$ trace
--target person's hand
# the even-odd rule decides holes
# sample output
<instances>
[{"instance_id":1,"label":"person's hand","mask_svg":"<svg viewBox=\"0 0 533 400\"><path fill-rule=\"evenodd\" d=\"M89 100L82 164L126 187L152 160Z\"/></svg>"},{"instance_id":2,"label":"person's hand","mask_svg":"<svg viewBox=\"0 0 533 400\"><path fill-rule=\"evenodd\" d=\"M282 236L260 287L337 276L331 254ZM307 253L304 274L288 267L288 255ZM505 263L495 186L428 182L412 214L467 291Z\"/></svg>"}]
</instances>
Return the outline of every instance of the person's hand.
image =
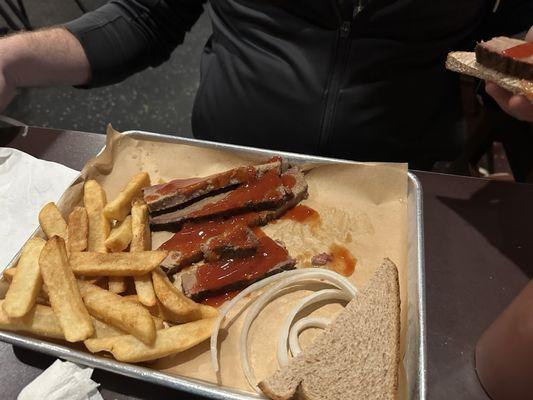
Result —
<instances>
[{"instance_id":1,"label":"person's hand","mask_svg":"<svg viewBox=\"0 0 533 400\"><path fill-rule=\"evenodd\" d=\"M485 89L488 94L497 102L502 109L510 115L522 121L533 122L533 99L531 101L524 96L520 95L516 95L504 89L492 82L486 82ZM528 41L533 42L533 25L527 33L525 40Z\"/></svg>"},{"instance_id":2,"label":"person's hand","mask_svg":"<svg viewBox=\"0 0 533 400\"><path fill-rule=\"evenodd\" d=\"M510 115L522 121L533 122L533 103L524 96L514 94L504 89L492 82L486 82L485 89L488 94L497 102L502 109Z\"/></svg>"}]
</instances>

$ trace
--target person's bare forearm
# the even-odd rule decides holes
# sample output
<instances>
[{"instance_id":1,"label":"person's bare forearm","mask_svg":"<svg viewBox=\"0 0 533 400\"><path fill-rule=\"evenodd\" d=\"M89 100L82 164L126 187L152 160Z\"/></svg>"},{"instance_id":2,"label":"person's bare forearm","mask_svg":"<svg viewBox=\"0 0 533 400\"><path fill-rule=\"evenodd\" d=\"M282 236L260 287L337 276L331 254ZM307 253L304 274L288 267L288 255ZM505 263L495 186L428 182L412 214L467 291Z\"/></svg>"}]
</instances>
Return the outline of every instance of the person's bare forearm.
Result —
<instances>
[{"instance_id":1,"label":"person's bare forearm","mask_svg":"<svg viewBox=\"0 0 533 400\"><path fill-rule=\"evenodd\" d=\"M25 87L59 85L79 85L88 82L90 78L90 66L84 51L78 40L68 31L62 28L52 28L44 30L11 35L0 40L0 65L7 85L14 87Z\"/></svg>"}]
</instances>

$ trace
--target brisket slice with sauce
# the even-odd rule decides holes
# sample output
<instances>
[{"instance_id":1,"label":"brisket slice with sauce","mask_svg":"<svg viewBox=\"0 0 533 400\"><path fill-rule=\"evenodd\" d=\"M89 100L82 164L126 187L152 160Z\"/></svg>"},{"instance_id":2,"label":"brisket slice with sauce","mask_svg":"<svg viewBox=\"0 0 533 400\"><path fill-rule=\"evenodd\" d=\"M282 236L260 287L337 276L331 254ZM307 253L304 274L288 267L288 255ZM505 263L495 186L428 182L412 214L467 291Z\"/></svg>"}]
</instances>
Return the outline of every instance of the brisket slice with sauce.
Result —
<instances>
[{"instance_id":1,"label":"brisket slice with sauce","mask_svg":"<svg viewBox=\"0 0 533 400\"><path fill-rule=\"evenodd\" d=\"M194 266L190 271L184 272L181 276L182 291L187 296L195 300L207 297L207 296L244 288L268 276L287 270L294 269L296 261L290 257L286 249L277 242L263 234L259 239L259 247L253 255L245 258L237 258Z\"/></svg>"},{"instance_id":2,"label":"brisket slice with sauce","mask_svg":"<svg viewBox=\"0 0 533 400\"><path fill-rule=\"evenodd\" d=\"M287 190L276 170L272 170L265 173L259 178L243 185L229 192L203 199L182 209L167 213L155 216L151 216L150 221L152 229L157 230L171 230L188 221L210 219L229 216L250 211L257 211L276 208L282 205L291 195L291 191Z\"/></svg>"},{"instance_id":3,"label":"brisket slice with sauce","mask_svg":"<svg viewBox=\"0 0 533 400\"><path fill-rule=\"evenodd\" d=\"M278 175L281 173L281 160L273 160L270 162L255 166L245 166L232 169L221 173L199 178L183 179L176 179L164 184L154 185L143 189L143 197L149 208L150 212L154 212L176 207L191 201L216 192L260 178L267 172L272 170L277 171Z\"/></svg>"},{"instance_id":4,"label":"brisket slice with sauce","mask_svg":"<svg viewBox=\"0 0 533 400\"><path fill-rule=\"evenodd\" d=\"M206 224L201 224L191 227L185 227L186 233L180 237L185 238L191 234L197 238L193 241L180 240L179 244L175 246L163 244L159 249L175 248L175 250L171 250L161 265L168 275L172 275L187 266L204 259L214 261L222 258L235 257L242 257L255 253L259 243L257 237L250 228L245 225L227 223L215 224L211 221ZM223 233L216 233L221 230L219 228L224 229ZM180 234L179 231L174 237Z\"/></svg>"},{"instance_id":5,"label":"brisket slice with sauce","mask_svg":"<svg viewBox=\"0 0 533 400\"><path fill-rule=\"evenodd\" d=\"M533 80L533 43L529 43L522 40L505 37L497 37L485 42L481 42L477 44L475 49L476 61L480 64L486 67L514 77L530 80Z\"/></svg>"},{"instance_id":6,"label":"brisket slice with sauce","mask_svg":"<svg viewBox=\"0 0 533 400\"><path fill-rule=\"evenodd\" d=\"M252 230L246 226L238 226L233 229L222 234L209 239L204 243L200 245L205 261L216 261L222 259L233 258L237 257L241 258L251 255L256 252L259 245L259 240Z\"/></svg>"},{"instance_id":7,"label":"brisket slice with sauce","mask_svg":"<svg viewBox=\"0 0 533 400\"><path fill-rule=\"evenodd\" d=\"M281 176L287 185L286 188L291 191L292 197L288 198L281 206L273 210L246 213L227 218L208 221L189 222L169 240L159 247L161 249L168 250L169 254L161 265L168 275L172 275L183 268L203 259L204 253L201 246L207 241L220 235L227 230L231 230L238 225L251 227L262 226L277 218L306 198L308 194L306 181L302 172L297 168L291 168ZM227 244L233 247L232 251L225 252L225 257L238 256L245 249L240 249L236 242ZM225 239L231 239L231 235Z\"/></svg>"}]
</instances>

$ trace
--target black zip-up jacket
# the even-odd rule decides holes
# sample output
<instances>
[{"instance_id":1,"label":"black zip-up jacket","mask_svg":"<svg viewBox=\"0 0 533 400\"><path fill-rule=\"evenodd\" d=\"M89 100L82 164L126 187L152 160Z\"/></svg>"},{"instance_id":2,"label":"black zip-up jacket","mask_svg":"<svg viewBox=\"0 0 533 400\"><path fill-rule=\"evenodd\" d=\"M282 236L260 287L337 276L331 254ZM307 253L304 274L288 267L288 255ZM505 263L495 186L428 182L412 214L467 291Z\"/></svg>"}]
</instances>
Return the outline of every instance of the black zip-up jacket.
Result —
<instances>
[{"instance_id":1,"label":"black zip-up jacket","mask_svg":"<svg viewBox=\"0 0 533 400\"><path fill-rule=\"evenodd\" d=\"M471 48L482 36L518 33L530 27L533 22L533 0L502 0L497 11L493 13L494 0L213 0L208 6L213 32L206 45L201 59L201 82L195 101L192 117L193 134L198 138L275 149L361 160L410 161L413 167L423 167L435 160L451 159L461 147L459 80L457 75L445 71L443 65L447 51ZM203 0L116 0L65 25L79 39L87 54L92 70L91 87L117 82L149 66L156 66L166 60L203 11Z\"/></svg>"}]
</instances>

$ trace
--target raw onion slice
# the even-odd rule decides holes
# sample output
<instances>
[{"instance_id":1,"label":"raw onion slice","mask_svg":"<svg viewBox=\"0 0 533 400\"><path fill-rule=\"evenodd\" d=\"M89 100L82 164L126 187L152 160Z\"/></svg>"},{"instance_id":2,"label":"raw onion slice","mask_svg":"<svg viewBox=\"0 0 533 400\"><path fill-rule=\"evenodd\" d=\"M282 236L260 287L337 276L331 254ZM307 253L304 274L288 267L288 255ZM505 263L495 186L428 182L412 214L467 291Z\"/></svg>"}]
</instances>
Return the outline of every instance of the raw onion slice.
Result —
<instances>
[{"instance_id":1,"label":"raw onion slice","mask_svg":"<svg viewBox=\"0 0 533 400\"><path fill-rule=\"evenodd\" d=\"M332 322L326 318L318 317L305 317L295 322L290 330L289 339L289 347L293 357L296 357L302 350L299 343L299 334L303 331L310 328L317 328L324 329Z\"/></svg>"},{"instance_id":2,"label":"raw onion slice","mask_svg":"<svg viewBox=\"0 0 533 400\"><path fill-rule=\"evenodd\" d=\"M224 303L219 309L219 314L212 331L210 342L211 360L212 366L215 372L219 372L218 355L218 333L222 323L228 313L235 305L238 302L250 293L263 287L275 281L289 277L304 271L302 270L291 270L274 275L266 278L249 286L243 290L241 292L228 302ZM247 304L242 307L245 307L249 304Z\"/></svg>"},{"instance_id":3,"label":"raw onion slice","mask_svg":"<svg viewBox=\"0 0 533 400\"><path fill-rule=\"evenodd\" d=\"M296 315L306 308L315 303L326 300L339 300L348 301L352 299L353 297L352 293L348 291L335 289L325 289L314 293L302 299L288 315L283 324L281 330L278 342L277 353L278 364L281 366L287 365L289 361L287 350L287 342L289 338L289 331L291 330L291 326ZM291 354L292 352L294 357L295 355L291 348Z\"/></svg>"},{"instance_id":4,"label":"raw onion slice","mask_svg":"<svg viewBox=\"0 0 533 400\"><path fill-rule=\"evenodd\" d=\"M356 293L356 289L347 279L332 271L323 269L316 269L312 270L301 270L291 271L293 276L288 276L281 282L279 282L270 288L257 298L247 314L242 327L240 339L240 349L241 365L246 378L251 387L257 390L256 380L249 363L247 346L248 342L248 333L252 323L260 312L264 307L278 291L288 286L301 280L322 279L329 281L353 297Z\"/></svg>"}]
</instances>

